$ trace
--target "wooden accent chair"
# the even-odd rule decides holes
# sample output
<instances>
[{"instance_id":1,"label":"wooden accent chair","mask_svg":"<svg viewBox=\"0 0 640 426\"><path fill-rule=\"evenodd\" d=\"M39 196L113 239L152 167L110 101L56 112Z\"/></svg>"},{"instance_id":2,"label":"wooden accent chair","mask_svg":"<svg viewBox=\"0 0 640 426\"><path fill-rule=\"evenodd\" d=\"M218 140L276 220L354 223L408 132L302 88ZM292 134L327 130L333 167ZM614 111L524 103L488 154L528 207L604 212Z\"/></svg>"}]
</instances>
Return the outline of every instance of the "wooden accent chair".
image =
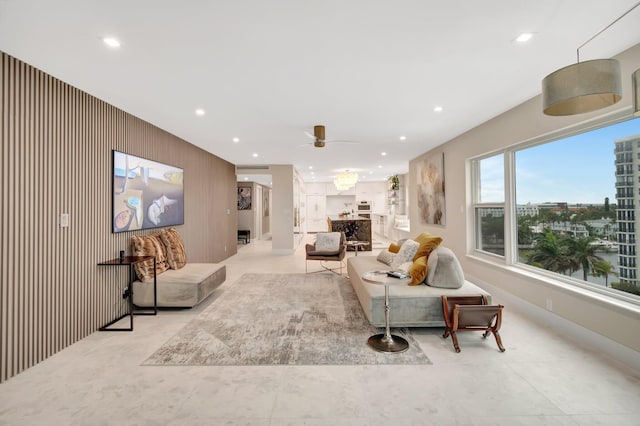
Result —
<instances>
[{"instance_id":1,"label":"wooden accent chair","mask_svg":"<svg viewBox=\"0 0 640 426\"><path fill-rule=\"evenodd\" d=\"M443 313L446 325L446 329L443 335L443 339L451 335L455 350L459 353L460 349L457 337L455 332L462 331L484 331L483 338L486 338L491 332L495 338L500 351L505 352L498 330L501 328L503 305L489 305L486 295L470 296L450 296L442 295Z\"/></svg>"},{"instance_id":2,"label":"wooden accent chair","mask_svg":"<svg viewBox=\"0 0 640 426\"><path fill-rule=\"evenodd\" d=\"M308 267L308 261L320 261L320 264L323 269L316 271L311 271L314 272L330 271L334 273L336 268L330 268L321 262L335 261L339 262L340 275L342 275L343 260L346 254L346 238L344 232L341 232L339 245L338 249L333 251L317 250L316 243L312 244L306 244L305 247L306 252L305 267L305 272L309 274Z\"/></svg>"}]
</instances>

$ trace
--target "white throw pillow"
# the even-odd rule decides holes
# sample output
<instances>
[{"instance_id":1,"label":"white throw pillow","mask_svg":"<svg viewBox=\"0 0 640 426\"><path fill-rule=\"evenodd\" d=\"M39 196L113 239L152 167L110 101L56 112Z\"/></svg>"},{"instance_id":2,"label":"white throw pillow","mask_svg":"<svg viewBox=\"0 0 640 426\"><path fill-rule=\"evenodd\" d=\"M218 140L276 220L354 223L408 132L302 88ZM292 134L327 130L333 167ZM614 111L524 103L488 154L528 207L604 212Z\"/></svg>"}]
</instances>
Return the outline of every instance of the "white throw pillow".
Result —
<instances>
[{"instance_id":1,"label":"white throw pillow","mask_svg":"<svg viewBox=\"0 0 640 426\"><path fill-rule=\"evenodd\" d=\"M396 255L391 265L392 270L397 270L398 267L404 263L408 262L412 262L415 255L420 245L419 243L413 240L407 239L402 245L399 251Z\"/></svg>"},{"instance_id":2,"label":"white throw pillow","mask_svg":"<svg viewBox=\"0 0 640 426\"><path fill-rule=\"evenodd\" d=\"M338 252L340 248L340 244L341 232L328 232L326 233L318 233L316 237L315 251L330 252Z\"/></svg>"},{"instance_id":3,"label":"white throw pillow","mask_svg":"<svg viewBox=\"0 0 640 426\"><path fill-rule=\"evenodd\" d=\"M378 256L377 255L377 260L387 265L391 265L392 262L396 255L396 254L389 251L390 250L384 249L386 250L381 250Z\"/></svg>"}]
</instances>

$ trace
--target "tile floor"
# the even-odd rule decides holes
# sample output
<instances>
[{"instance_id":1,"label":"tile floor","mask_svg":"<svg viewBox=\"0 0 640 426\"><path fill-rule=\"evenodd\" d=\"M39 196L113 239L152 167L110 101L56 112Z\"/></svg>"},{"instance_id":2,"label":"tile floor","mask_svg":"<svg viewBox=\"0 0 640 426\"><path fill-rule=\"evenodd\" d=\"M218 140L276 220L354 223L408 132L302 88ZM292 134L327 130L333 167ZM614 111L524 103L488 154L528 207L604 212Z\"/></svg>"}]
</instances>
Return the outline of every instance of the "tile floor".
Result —
<instances>
[{"instance_id":1,"label":"tile floor","mask_svg":"<svg viewBox=\"0 0 640 426\"><path fill-rule=\"evenodd\" d=\"M414 334L434 365L418 366L276 366L242 367L153 367L140 365L152 352L209 304L244 272L304 272L304 245L292 256L271 256L271 241L254 241L239 247L239 253L226 261L228 280L202 305L191 310L163 311L156 317L136 317L134 333L95 333L0 385L0 425L408 425L640 425L640 372L627 369L561 338L551 330L540 327L507 305L501 334L507 351L500 354L493 340L482 341L479 333L461 333L460 338L462 353L455 354L450 340L441 339L442 329L415 329Z\"/></svg>"}]
</instances>

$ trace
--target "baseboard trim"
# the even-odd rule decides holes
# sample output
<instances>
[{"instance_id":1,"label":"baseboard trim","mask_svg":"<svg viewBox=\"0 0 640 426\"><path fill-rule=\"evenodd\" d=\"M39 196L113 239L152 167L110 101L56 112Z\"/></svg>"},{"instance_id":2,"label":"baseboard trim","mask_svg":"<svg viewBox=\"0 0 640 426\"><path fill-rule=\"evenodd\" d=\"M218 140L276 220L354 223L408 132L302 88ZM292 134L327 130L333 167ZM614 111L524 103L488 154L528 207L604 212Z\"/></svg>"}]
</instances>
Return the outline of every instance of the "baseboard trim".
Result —
<instances>
[{"instance_id":1,"label":"baseboard trim","mask_svg":"<svg viewBox=\"0 0 640 426\"><path fill-rule=\"evenodd\" d=\"M504 290L477 278L472 276L465 276L465 278L509 304L529 318L553 329L569 339L574 343L585 348L602 354L613 361L619 363L640 373L640 353L591 330L579 325L530 303Z\"/></svg>"}]
</instances>

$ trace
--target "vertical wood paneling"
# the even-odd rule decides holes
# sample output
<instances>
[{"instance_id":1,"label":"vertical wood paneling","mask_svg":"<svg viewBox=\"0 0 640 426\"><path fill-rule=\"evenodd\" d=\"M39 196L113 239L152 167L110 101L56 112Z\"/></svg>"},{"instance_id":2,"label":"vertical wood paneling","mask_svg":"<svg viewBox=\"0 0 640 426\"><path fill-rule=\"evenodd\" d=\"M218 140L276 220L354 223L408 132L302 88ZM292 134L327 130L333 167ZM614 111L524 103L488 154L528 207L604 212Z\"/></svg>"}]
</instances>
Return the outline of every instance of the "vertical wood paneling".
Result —
<instances>
[{"instance_id":1,"label":"vertical wood paneling","mask_svg":"<svg viewBox=\"0 0 640 426\"><path fill-rule=\"evenodd\" d=\"M0 216L0 383L88 335L126 309L126 303L120 296L127 279L127 268L99 268L96 263L116 256L121 248L129 251L129 237L155 231L138 231L111 234L111 151L114 149L185 168L185 224L177 227L183 236L190 261L217 262L236 253L235 214L226 215L227 208L235 213L235 169L233 165L170 134L60 81L10 56L0 52L0 184L1 201ZM61 229L58 223L60 213L70 213L70 227Z\"/></svg>"}]
</instances>

